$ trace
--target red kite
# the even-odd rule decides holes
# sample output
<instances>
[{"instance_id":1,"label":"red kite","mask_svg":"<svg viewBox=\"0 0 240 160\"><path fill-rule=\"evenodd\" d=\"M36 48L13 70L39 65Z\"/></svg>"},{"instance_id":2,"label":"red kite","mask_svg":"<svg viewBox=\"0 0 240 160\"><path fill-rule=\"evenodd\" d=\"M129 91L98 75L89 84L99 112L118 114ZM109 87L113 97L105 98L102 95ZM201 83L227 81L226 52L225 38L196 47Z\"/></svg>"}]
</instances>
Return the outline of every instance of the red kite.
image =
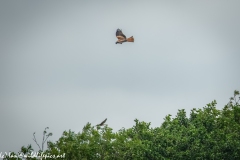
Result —
<instances>
[{"instance_id":1,"label":"red kite","mask_svg":"<svg viewBox=\"0 0 240 160\"><path fill-rule=\"evenodd\" d=\"M107 117L106 119L96 126L103 126L104 124L107 120Z\"/></svg>"},{"instance_id":2,"label":"red kite","mask_svg":"<svg viewBox=\"0 0 240 160\"><path fill-rule=\"evenodd\" d=\"M126 37L122 32L122 30L118 29L117 28L116 35L117 39L118 37L118 42L117 40L116 44L119 43L121 44L125 42L134 42L134 40L133 36L132 36L128 38L126 38Z\"/></svg>"}]
</instances>

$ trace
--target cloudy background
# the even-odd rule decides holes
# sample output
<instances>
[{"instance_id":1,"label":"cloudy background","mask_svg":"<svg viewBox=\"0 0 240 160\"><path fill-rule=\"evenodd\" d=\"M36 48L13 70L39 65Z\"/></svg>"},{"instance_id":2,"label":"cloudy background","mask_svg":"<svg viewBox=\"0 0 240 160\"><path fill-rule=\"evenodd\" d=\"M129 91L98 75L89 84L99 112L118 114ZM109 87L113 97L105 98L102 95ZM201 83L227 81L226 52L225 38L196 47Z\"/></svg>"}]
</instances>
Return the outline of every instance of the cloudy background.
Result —
<instances>
[{"instance_id":1,"label":"cloudy background","mask_svg":"<svg viewBox=\"0 0 240 160\"><path fill-rule=\"evenodd\" d=\"M88 122L94 125L108 117L107 124L116 131L123 127L127 128L133 126L135 118L152 123L152 127L160 126L167 114L175 115L179 109L186 109L187 113L193 108L201 108L215 99L218 103L217 108L221 109L228 101L234 90L240 90L240 62L240 9L239 11L240 1L223 1L219 0L210 1L117 1L25 1L0 1L0 113L0 152L13 151L18 151L22 145L33 144L34 149L38 149L32 139L32 133L36 131L36 138L41 142L42 132L46 126L53 135L50 139L54 141L58 139L64 130L81 131L82 127ZM115 44L116 40L115 33L119 27L127 37L134 36L135 43Z\"/></svg>"}]
</instances>

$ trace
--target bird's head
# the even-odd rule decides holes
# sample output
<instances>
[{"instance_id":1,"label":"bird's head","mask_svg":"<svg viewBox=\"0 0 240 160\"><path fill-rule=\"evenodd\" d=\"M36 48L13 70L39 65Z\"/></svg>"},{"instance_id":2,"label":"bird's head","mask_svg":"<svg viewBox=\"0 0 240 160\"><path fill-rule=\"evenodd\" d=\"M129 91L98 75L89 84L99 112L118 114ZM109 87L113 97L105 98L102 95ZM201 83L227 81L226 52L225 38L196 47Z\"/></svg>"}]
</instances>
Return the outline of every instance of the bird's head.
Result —
<instances>
[{"instance_id":1,"label":"bird's head","mask_svg":"<svg viewBox=\"0 0 240 160\"><path fill-rule=\"evenodd\" d=\"M119 32L123 30L117 29L118 33Z\"/></svg>"}]
</instances>

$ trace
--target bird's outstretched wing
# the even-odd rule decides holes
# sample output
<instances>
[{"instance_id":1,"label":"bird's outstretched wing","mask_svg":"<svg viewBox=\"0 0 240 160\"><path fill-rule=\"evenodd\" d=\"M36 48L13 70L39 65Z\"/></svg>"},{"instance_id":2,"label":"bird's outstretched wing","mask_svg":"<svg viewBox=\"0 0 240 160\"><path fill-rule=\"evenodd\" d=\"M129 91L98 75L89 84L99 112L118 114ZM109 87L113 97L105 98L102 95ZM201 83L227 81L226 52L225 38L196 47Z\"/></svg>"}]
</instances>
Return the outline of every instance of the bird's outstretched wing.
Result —
<instances>
[{"instance_id":1,"label":"bird's outstretched wing","mask_svg":"<svg viewBox=\"0 0 240 160\"><path fill-rule=\"evenodd\" d=\"M103 126L104 124L107 120L107 117L106 119L96 126Z\"/></svg>"},{"instance_id":2,"label":"bird's outstretched wing","mask_svg":"<svg viewBox=\"0 0 240 160\"><path fill-rule=\"evenodd\" d=\"M116 34L116 38L117 36L118 40L122 40L120 41L126 40L126 36L122 33L122 30L118 29L117 28Z\"/></svg>"}]
</instances>

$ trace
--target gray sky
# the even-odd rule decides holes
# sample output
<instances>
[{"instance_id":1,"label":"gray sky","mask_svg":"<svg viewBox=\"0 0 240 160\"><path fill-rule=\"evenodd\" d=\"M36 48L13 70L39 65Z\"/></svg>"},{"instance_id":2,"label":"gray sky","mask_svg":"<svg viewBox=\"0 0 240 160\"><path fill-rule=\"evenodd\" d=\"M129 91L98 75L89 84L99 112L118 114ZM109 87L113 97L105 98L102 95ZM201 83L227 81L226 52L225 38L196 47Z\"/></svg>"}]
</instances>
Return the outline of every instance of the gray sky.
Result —
<instances>
[{"instance_id":1,"label":"gray sky","mask_svg":"<svg viewBox=\"0 0 240 160\"><path fill-rule=\"evenodd\" d=\"M40 143L43 129L48 126L53 135L50 139L54 141L58 139L64 130L80 131L88 121L94 125L108 117L107 124L116 131L123 127L128 128L132 126L135 118L152 123L152 127L160 126L167 114L175 115L179 109L185 109L188 113L193 108L201 108L215 99L218 103L217 107L221 109L233 94L233 90L240 90L239 75L240 44L240 13L238 0L226 1L219 0L213 1L177 1L115 1L22 1L0 1L0 109L1 113L0 120L1 131L0 142L0 152L18 151L22 145L32 144L36 148L32 138L32 133L36 131L36 135ZM116 40L115 33L119 27L127 37L134 36L135 43L115 44Z\"/></svg>"}]
</instances>

